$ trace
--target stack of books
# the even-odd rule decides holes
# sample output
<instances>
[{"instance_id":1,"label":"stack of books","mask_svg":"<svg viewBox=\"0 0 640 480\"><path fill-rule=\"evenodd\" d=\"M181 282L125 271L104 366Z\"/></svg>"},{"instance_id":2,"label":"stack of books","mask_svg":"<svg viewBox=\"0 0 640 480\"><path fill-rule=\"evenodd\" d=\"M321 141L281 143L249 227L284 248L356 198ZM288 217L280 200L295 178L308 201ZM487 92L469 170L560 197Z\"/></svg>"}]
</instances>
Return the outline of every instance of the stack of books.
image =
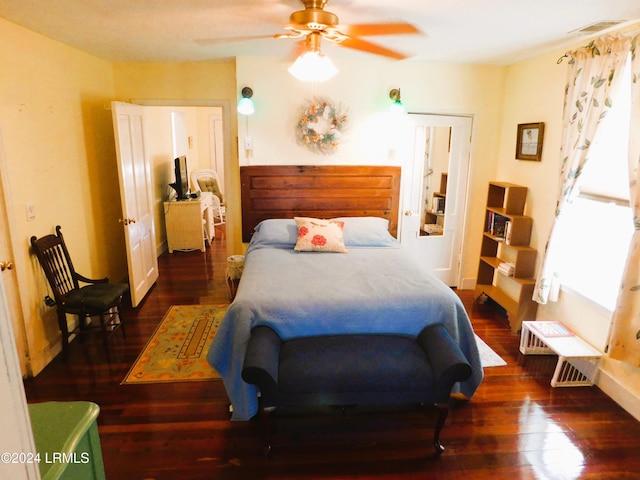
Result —
<instances>
[{"instance_id":1,"label":"stack of books","mask_svg":"<svg viewBox=\"0 0 640 480\"><path fill-rule=\"evenodd\" d=\"M443 197L436 196L434 195L432 208L432 212L438 214L444 214L445 206L445 198Z\"/></svg>"},{"instance_id":2,"label":"stack of books","mask_svg":"<svg viewBox=\"0 0 640 480\"><path fill-rule=\"evenodd\" d=\"M505 262L501 262L498 267L498 271L504 275L510 277L514 275L515 268L515 264L513 263Z\"/></svg>"},{"instance_id":3,"label":"stack of books","mask_svg":"<svg viewBox=\"0 0 640 480\"><path fill-rule=\"evenodd\" d=\"M503 216L493 212L489 211L487 215L487 221L486 232L496 237L498 241L505 239L507 232L508 227L510 231L510 223L508 217Z\"/></svg>"}]
</instances>

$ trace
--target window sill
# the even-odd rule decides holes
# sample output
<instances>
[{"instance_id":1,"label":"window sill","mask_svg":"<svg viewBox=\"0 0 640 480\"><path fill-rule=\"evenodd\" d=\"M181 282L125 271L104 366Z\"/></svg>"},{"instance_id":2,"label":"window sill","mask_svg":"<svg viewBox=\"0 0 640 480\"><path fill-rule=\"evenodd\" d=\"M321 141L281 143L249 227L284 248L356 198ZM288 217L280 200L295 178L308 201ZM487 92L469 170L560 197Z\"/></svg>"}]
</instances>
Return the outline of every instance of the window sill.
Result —
<instances>
[{"instance_id":1,"label":"window sill","mask_svg":"<svg viewBox=\"0 0 640 480\"><path fill-rule=\"evenodd\" d=\"M597 311L597 313L611 319L613 315L613 310L610 309L595 301L589 297L582 293L581 293L566 285L561 285L560 289L562 293L577 299L587 304L591 308Z\"/></svg>"}]
</instances>

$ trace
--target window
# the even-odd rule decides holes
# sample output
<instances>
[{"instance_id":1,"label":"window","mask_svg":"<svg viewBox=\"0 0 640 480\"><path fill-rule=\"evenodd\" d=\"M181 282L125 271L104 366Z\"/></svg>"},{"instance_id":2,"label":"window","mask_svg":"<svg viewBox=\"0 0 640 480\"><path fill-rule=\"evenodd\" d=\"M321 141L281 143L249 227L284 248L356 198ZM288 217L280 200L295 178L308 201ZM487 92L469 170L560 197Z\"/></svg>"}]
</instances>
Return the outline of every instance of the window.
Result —
<instances>
[{"instance_id":1,"label":"window","mask_svg":"<svg viewBox=\"0 0 640 480\"><path fill-rule=\"evenodd\" d=\"M633 232L633 224L629 198L628 145L631 96L629 62L623 74L624 79L613 101L613 106L601 123L582 176L583 180L579 196L566 211L566 221L561 234L563 242L560 276L562 285L588 298L612 312L615 307L630 242Z\"/></svg>"}]
</instances>

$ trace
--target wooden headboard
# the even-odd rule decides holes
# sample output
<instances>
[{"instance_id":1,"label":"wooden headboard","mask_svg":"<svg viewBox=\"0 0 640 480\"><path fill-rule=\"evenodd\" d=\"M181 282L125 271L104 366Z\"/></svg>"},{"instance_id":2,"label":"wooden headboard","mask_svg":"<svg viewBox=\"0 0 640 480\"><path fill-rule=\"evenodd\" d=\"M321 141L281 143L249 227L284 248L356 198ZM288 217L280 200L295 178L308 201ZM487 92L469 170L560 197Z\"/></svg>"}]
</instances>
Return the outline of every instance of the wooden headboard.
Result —
<instances>
[{"instance_id":1,"label":"wooden headboard","mask_svg":"<svg viewBox=\"0 0 640 480\"><path fill-rule=\"evenodd\" d=\"M297 166L270 165L241 167L242 234L243 242L249 241L257 224L263 220L270 218L292 218L296 216L306 216L318 218L329 218L347 216L374 216L389 219L389 230L392 235L397 236L401 168L393 166Z\"/></svg>"}]
</instances>

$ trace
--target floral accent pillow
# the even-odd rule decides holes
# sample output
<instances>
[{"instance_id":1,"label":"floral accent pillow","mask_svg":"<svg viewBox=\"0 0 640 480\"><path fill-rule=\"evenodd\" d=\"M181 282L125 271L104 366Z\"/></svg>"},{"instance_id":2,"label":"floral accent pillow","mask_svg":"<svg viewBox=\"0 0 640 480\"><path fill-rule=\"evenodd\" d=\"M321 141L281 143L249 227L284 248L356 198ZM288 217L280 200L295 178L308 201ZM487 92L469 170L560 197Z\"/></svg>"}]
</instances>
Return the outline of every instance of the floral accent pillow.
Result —
<instances>
[{"instance_id":1,"label":"floral accent pillow","mask_svg":"<svg viewBox=\"0 0 640 480\"><path fill-rule=\"evenodd\" d=\"M295 217L296 224L298 229L297 241L294 250L299 251L328 252L347 253L344 243L343 234L344 221L328 220L304 217Z\"/></svg>"}]
</instances>

